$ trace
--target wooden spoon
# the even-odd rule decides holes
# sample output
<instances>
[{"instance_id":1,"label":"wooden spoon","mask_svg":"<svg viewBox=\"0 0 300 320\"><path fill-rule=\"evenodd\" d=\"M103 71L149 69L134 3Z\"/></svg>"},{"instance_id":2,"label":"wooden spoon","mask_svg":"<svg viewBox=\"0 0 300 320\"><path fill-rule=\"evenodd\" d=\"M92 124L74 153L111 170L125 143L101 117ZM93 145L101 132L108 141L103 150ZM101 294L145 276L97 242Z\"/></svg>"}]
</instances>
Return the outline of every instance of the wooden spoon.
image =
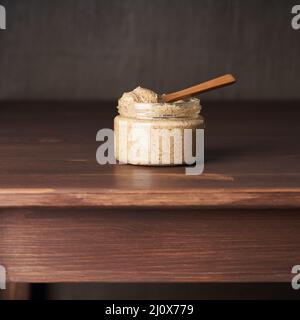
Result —
<instances>
[{"instance_id":1,"label":"wooden spoon","mask_svg":"<svg viewBox=\"0 0 300 320\"><path fill-rule=\"evenodd\" d=\"M228 85L232 84L236 82L235 78L230 74L225 75L208 81L194 86L186 89L171 93L163 95L161 97L164 102L172 102L183 99L190 96L194 96L204 92L219 88Z\"/></svg>"}]
</instances>

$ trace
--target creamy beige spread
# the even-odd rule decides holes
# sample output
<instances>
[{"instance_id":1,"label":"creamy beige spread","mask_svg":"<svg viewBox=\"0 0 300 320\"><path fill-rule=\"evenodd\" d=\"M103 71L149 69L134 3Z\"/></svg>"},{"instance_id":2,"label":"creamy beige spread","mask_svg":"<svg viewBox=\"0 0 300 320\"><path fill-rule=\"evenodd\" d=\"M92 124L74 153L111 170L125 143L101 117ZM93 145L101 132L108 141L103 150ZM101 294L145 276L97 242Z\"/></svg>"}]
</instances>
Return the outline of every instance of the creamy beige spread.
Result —
<instances>
[{"instance_id":1,"label":"creamy beige spread","mask_svg":"<svg viewBox=\"0 0 300 320\"><path fill-rule=\"evenodd\" d=\"M135 103L155 103L159 102L160 98L158 94L153 91L149 89L143 88L139 86L132 91L128 92L125 92L119 100L119 106L128 107Z\"/></svg>"},{"instance_id":2,"label":"creamy beige spread","mask_svg":"<svg viewBox=\"0 0 300 320\"><path fill-rule=\"evenodd\" d=\"M197 116L201 111L201 107L199 99L193 98L188 99L184 100L180 100L172 103L167 103L163 102L160 95L149 89L143 88L139 86L132 91L124 93L118 102L118 110L121 115L128 117L136 117L140 118L151 117L156 118L160 117L165 118L170 118L174 117L178 118L182 117L186 118L193 117Z\"/></svg>"},{"instance_id":3,"label":"creamy beige spread","mask_svg":"<svg viewBox=\"0 0 300 320\"><path fill-rule=\"evenodd\" d=\"M195 131L200 128L204 128L204 120L200 113L201 108L199 99L192 98L171 103L164 103L159 95L151 90L140 87L138 87L132 91L124 93L118 102L118 108L119 114L115 119L115 156L117 160L126 163L145 165L170 165L185 164L185 159L183 154L184 148L184 143L189 143L194 152L195 146ZM189 140L184 139L184 133L185 129L191 129L191 134Z\"/></svg>"}]
</instances>

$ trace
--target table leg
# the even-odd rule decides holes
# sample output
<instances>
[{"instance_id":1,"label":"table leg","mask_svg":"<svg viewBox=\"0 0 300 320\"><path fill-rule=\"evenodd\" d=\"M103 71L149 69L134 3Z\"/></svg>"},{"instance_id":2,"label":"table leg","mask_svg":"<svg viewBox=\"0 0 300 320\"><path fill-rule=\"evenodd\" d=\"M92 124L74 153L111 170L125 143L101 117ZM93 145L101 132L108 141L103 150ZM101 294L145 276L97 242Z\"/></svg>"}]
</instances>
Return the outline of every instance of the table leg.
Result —
<instances>
[{"instance_id":1,"label":"table leg","mask_svg":"<svg viewBox=\"0 0 300 320\"><path fill-rule=\"evenodd\" d=\"M29 283L20 283L9 282L7 285L6 290L1 291L0 299L5 300L30 300L31 294L31 287Z\"/></svg>"}]
</instances>

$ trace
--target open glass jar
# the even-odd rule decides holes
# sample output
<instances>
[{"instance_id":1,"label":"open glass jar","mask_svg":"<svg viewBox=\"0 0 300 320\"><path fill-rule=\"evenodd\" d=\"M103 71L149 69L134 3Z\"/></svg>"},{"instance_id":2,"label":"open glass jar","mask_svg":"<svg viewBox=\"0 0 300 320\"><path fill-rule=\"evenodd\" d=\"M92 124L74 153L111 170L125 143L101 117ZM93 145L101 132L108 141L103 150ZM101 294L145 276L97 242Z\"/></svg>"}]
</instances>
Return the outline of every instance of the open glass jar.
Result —
<instances>
[{"instance_id":1,"label":"open glass jar","mask_svg":"<svg viewBox=\"0 0 300 320\"><path fill-rule=\"evenodd\" d=\"M118 106L119 115L114 119L115 149L115 157L122 163L126 163L140 165L168 166L172 165L191 164L190 161L186 161L186 150L190 148L190 154L195 153L196 137L196 129L204 129L204 120L200 113L201 108L199 99L192 98L185 101L180 101L172 103L135 103L129 106Z\"/></svg>"}]
</instances>

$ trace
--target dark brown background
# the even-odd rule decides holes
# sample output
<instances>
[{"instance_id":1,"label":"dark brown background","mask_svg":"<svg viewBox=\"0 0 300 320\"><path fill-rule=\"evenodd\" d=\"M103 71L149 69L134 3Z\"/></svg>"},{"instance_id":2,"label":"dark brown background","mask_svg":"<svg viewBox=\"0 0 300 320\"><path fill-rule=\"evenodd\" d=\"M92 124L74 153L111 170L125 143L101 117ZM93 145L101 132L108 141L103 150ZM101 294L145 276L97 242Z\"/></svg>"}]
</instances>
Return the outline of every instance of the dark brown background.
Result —
<instances>
[{"instance_id":1,"label":"dark brown background","mask_svg":"<svg viewBox=\"0 0 300 320\"><path fill-rule=\"evenodd\" d=\"M0 100L21 99L81 100L92 99L115 99L125 90L129 90L139 84L164 92L172 91L227 72L234 73L239 80L236 86L207 94L205 99L299 99L300 53L300 31L293 30L291 26L291 8L298 2L293 0L254 0L250 1L234 0L97 0L0 0L1 4L5 5L7 10L7 31L0 31Z\"/></svg>"}]
</instances>

